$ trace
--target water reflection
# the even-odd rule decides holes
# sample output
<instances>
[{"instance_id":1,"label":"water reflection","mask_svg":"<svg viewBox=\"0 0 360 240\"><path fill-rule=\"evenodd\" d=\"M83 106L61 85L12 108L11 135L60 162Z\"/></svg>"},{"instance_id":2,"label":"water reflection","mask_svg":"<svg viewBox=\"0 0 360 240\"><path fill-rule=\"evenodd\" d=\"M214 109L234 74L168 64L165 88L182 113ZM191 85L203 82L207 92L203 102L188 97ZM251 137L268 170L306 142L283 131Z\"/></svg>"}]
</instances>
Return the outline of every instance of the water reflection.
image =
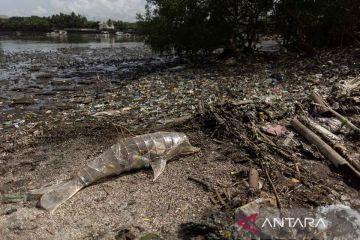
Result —
<instances>
[{"instance_id":1,"label":"water reflection","mask_svg":"<svg viewBox=\"0 0 360 240\"><path fill-rule=\"evenodd\" d=\"M100 35L92 34L70 34L63 36L48 36L44 35L36 36L10 36L0 37L0 43L4 52L11 52L34 51L55 51L60 48L78 47L85 48L83 47L96 48L105 48L120 47L125 43L142 41L142 39L133 35L129 37L130 36L122 36L99 34Z\"/></svg>"},{"instance_id":2,"label":"water reflection","mask_svg":"<svg viewBox=\"0 0 360 240\"><path fill-rule=\"evenodd\" d=\"M54 40L54 41L63 42L68 42L68 38L67 35L47 35L47 37Z\"/></svg>"},{"instance_id":3,"label":"water reflection","mask_svg":"<svg viewBox=\"0 0 360 240\"><path fill-rule=\"evenodd\" d=\"M4 50L3 50L1 42L0 43L0 68L3 68L5 65L5 57Z\"/></svg>"}]
</instances>

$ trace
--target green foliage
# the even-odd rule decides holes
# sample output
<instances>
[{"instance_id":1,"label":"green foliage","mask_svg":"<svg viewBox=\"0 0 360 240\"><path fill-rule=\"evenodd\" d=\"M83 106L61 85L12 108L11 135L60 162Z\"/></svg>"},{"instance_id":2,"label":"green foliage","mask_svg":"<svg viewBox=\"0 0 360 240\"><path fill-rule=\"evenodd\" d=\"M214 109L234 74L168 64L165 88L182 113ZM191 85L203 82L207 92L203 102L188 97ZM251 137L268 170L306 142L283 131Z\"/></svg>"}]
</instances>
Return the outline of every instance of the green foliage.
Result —
<instances>
[{"instance_id":1,"label":"green foliage","mask_svg":"<svg viewBox=\"0 0 360 240\"><path fill-rule=\"evenodd\" d=\"M251 48L256 41L257 33L261 29L262 21L272 6L272 0L225 0L221 1L215 0L147 0L146 13L138 16L138 23L140 31L147 36L147 42L151 45L153 49L160 51L168 51L173 49L180 53L187 53L191 54L202 53L208 53L216 49L221 47L235 51L238 49Z\"/></svg>"},{"instance_id":2,"label":"green foliage","mask_svg":"<svg viewBox=\"0 0 360 240\"><path fill-rule=\"evenodd\" d=\"M0 19L0 31L49 31L53 29L78 28L98 28L98 22L94 21L88 21L86 17L73 13L67 14L62 13L46 17L39 17L35 16L27 17L13 17L6 19ZM120 21L116 21L108 20L112 21L117 28L122 30L131 29L136 29L136 23L129 23Z\"/></svg>"},{"instance_id":3,"label":"green foliage","mask_svg":"<svg viewBox=\"0 0 360 240\"><path fill-rule=\"evenodd\" d=\"M51 28L50 24L47 19L43 17L32 16L30 17L25 17L27 18L21 17L12 17L8 19L4 19L0 24L0 29L9 30L15 29L19 31L33 31L46 30L50 30Z\"/></svg>"},{"instance_id":4,"label":"green foliage","mask_svg":"<svg viewBox=\"0 0 360 240\"><path fill-rule=\"evenodd\" d=\"M341 46L345 44L349 44L357 40L356 33L359 29L360 17L360 1L350 0L280 0L275 5L275 10L273 16L277 32L279 32L283 37L284 44L289 45L291 44L301 48L306 47L337 46Z\"/></svg>"},{"instance_id":5,"label":"green foliage","mask_svg":"<svg viewBox=\"0 0 360 240\"><path fill-rule=\"evenodd\" d=\"M54 15L48 18L49 23L50 21L51 26L62 29L67 28L79 28L86 27L88 22L86 17L79 15L77 15L73 12L69 15L61 13L56 15Z\"/></svg>"},{"instance_id":6,"label":"green foliage","mask_svg":"<svg viewBox=\"0 0 360 240\"><path fill-rule=\"evenodd\" d=\"M137 23L133 23L121 21L112 21L114 25L115 28L121 31L127 30L129 29L133 29L133 30L137 29Z\"/></svg>"},{"instance_id":7,"label":"green foliage","mask_svg":"<svg viewBox=\"0 0 360 240\"><path fill-rule=\"evenodd\" d=\"M138 25L141 32L147 37L147 41L155 51L169 51L174 50L180 53L194 54L199 53L207 53L217 48L222 47L233 52L240 50L252 50L261 35L276 34L280 36L285 46L293 46L306 51L315 47L348 45L354 42L359 42L360 22L360 1L354 0L221 0L147 0L146 11L144 15L138 15Z\"/></svg>"}]
</instances>

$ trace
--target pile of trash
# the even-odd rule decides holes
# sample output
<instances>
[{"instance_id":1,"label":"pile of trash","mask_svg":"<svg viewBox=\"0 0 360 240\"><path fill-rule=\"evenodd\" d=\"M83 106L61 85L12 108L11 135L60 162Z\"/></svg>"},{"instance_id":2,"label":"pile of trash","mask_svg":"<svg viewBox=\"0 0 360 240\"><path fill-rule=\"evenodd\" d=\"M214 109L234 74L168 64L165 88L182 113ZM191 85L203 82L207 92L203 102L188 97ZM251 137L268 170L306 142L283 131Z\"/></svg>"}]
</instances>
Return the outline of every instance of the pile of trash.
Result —
<instances>
[{"instance_id":1,"label":"pile of trash","mask_svg":"<svg viewBox=\"0 0 360 240\"><path fill-rule=\"evenodd\" d=\"M202 131L208 134L210 138L221 144L220 151L237 163L243 165L242 171L231 173L237 180L241 179L244 183L242 190L238 189L234 192L214 190L210 200L215 204L222 206L227 215L221 217L222 212L206 217L204 222L192 223L183 226L182 231L193 237L200 236L217 239L231 239L239 234L238 230L245 232L251 228L242 224L235 229L229 230L228 226L210 225L215 222L219 222L221 218L229 224L229 220L224 220L235 214L232 221L236 221L236 215L240 211L249 208L258 214L261 207L271 207L280 209L292 209L300 208L311 209L322 206L332 206L332 204L346 204L346 208L359 206L359 201L355 198L341 192L325 178L329 175L336 175L350 186L359 191L360 169L360 154L358 150L360 145L359 112L359 103L360 78L354 78L346 81L342 81L335 85L326 100L314 91L306 99L294 102L291 109L285 108L283 113L279 116L283 102L272 102L260 101L256 98L214 105L200 104L200 111L196 118ZM329 166L331 172L326 172L320 162ZM348 237L360 237L359 232L352 233ZM358 223L354 223L353 229L358 229ZM360 214L355 210L351 210L356 215Z\"/></svg>"}]
</instances>

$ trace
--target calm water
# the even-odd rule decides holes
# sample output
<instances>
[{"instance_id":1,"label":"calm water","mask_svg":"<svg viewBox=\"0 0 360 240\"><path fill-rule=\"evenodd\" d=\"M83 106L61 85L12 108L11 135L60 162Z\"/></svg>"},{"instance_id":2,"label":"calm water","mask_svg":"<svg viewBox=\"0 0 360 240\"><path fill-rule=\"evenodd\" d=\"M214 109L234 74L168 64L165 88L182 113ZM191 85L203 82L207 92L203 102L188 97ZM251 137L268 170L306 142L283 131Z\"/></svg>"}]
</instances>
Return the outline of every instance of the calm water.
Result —
<instances>
[{"instance_id":1,"label":"calm water","mask_svg":"<svg viewBox=\"0 0 360 240\"><path fill-rule=\"evenodd\" d=\"M43 51L47 52L52 51L56 51L57 49L66 48L111 48L128 47L137 44L142 40L133 36L129 38L122 37L113 35L108 36L92 34L68 34L67 36L57 37L48 37L44 34L40 36L0 36L0 53L14 52L35 51Z\"/></svg>"}]
</instances>

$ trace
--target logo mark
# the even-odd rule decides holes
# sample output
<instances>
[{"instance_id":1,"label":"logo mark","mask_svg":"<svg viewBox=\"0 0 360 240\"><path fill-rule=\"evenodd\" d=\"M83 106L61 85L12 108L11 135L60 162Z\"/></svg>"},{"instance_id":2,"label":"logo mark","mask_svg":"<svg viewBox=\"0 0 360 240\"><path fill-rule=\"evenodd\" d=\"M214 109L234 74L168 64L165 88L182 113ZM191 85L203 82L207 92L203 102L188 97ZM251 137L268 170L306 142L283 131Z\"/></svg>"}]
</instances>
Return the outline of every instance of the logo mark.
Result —
<instances>
[{"instance_id":1,"label":"logo mark","mask_svg":"<svg viewBox=\"0 0 360 240\"><path fill-rule=\"evenodd\" d=\"M250 226L252 225L256 227L256 219L258 214L255 214L251 215L243 219L237 221L236 224L242 227L243 228L248 230L252 232L253 233L257 233L257 231L254 227ZM247 222L249 222L249 220L251 225L244 224Z\"/></svg>"}]
</instances>

